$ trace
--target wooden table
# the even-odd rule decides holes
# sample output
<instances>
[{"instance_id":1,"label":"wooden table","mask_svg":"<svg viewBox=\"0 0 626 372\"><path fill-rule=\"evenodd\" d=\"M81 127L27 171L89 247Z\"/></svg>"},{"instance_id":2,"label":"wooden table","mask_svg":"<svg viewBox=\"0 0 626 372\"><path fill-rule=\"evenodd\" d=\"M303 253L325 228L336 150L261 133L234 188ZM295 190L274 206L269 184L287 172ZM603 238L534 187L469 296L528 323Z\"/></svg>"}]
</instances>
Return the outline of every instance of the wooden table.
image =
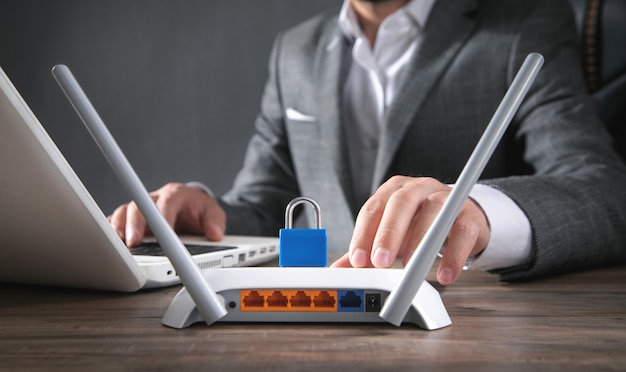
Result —
<instances>
[{"instance_id":1,"label":"wooden table","mask_svg":"<svg viewBox=\"0 0 626 372\"><path fill-rule=\"evenodd\" d=\"M309 370L314 371L337 370L493 370L497 371L538 370L626 370L626 267L617 267L518 284L500 284L493 275L479 272L464 272L457 284L447 288L439 288L453 322L450 327L434 331L425 331L411 326L395 327L384 324L216 324L209 327L200 323L183 330L170 329L160 324L160 319L179 287L143 291L133 294L126 294L5 284L0 284L0 370L42 369L80 370L91 369L138 370Z\"/></svg>"}]
</instances>

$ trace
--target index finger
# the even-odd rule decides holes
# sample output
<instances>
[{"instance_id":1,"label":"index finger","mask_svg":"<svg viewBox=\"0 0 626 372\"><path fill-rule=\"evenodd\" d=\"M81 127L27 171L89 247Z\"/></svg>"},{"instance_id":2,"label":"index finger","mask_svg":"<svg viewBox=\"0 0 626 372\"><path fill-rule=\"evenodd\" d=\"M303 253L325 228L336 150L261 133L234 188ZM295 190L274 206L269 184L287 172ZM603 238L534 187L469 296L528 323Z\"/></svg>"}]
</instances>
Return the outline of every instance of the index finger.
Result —
<instances>
[{"instance_id":1,"label":"index finger","mask_svg":"<svg viewBox=\"0 0 626 372\"><path fill-rule=\"evenodd\" d=\"M144 237L147 225L146 221L137 206L135 202L132 202L127 205L126 213L125 239L127 246L131 247L136 246L140 244Z\"/></svg>"},{"instance_id":2,"label":"index finger","mask_svg":"<svg viewBox=\"0 0 626 372\"><path fill-rule=\"evenodd\" d=\"M391 267L400 252L404 256L407 252L400 251L406 249L405 243L415 233L414 228L415 221L421 219L424 202L434 193L449 190L449 187L432 178L415 178L407 181L390 195L383 215L378 227L373 244L373 251L371 257L372 262L375 267Z\"/></svg>"},{"instance_id":3,"label":"index finger","mask_svg":"<svg viewBox=\"0 0 626 372\"><path fill-rule=\"evenodd\" d=\"M395 259L409 229L409 226L421 203L433 189L437 189L445 186L434 179L426 178L415 178L399 176L394 176L380 187L364 204L357 217L350 247L350 262L355 267L363 267L373 265L379 267L389 267Z\"/></svg>"}]
</instances>

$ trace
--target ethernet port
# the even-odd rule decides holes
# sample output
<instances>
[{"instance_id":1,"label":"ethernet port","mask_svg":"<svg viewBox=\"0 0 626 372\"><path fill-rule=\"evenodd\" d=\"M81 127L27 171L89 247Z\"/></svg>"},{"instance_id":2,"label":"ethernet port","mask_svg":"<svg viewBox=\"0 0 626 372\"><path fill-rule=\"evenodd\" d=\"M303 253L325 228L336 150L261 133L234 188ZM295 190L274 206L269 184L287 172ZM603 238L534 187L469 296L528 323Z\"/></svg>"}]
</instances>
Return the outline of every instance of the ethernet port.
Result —
<instances>
[{"instance_id":1,"label":"ethernet port","mask_svg":"<svg viewBox=\"0 0 626 372\"><path fill-rule=\"evenodd\" d=\"M288 305L288 298L284 295L283 295L281 291L275 291L268 297L267 301L268 307L282 307L286 308Z\"/></svg>"},{"instance_id":2,"label":"ethernet port","mask_svg":"<svg viewBox=\"0 0 626 372\"><path fill-rule=\"evenodd\" d=\"M338 291L339 304L338 311L343 312L364 312L363 291L361 290L342 290Z\"/></svg>"},{"instance_id":3,"label":"ethernet port","mask_svg":"<svg viewBox=\"0 0 626 372\"><path fill-rule=\"evenodd\" d=\"M371 293L366 293L365 296L366 301L365 306L365 311L368 312L380 312L382 305L381 298L381 294Z\"/></svg>"},{"instance_id":4,"label":"ethernet port","mask_svg":"<svg viewBox=\"0 0 626 372\"><path fill-rule=\"evenodd\" d=\"M310 307L312 302L311 297L307 295L304 291L299 290L292 296L290 300L291 304L291 307L298 308L308 308Z\"/></svg>"},{"instance_id":5,"label":"ethernet port","mask_svg":"<svg viewBox=\"0 0 626 372\"><path fill-rule=\"evenodd\" d=\"M329 294L328 291L321 291L318 295L314 297L313 302L315 307L324 308L334 308L335 306L336 301L334 297Z\"/></svg>"},{"instance_id":6,"label":"ethernet port","mask_svg":"<svg viewBox=\"0 0 626 372\"><path fill-rule=\"evenodd\" d=\"M263 307L265 301L264 297L260 295L258 291L254 290L247 294L249 295L244 296L243 301L244 306L247 307Z\"/></svg>"}]
</instances>

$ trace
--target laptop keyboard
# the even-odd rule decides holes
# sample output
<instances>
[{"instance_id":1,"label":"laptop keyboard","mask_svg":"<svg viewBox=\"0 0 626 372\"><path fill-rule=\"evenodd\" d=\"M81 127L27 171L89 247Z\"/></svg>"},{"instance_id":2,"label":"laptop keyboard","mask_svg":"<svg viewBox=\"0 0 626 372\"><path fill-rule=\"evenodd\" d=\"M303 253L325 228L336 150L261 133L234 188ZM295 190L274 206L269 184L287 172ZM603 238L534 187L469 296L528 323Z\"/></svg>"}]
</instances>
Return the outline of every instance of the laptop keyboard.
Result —
<instances>
[{"instance_id":1,"label":"laptop keyboard","mask_svg":"<svg viewBox=\"0 0 626 372\"><path fill-rule=\"evenodd\" d=\"M158 243L142 243L140 246L129 248L130 252L134 255L155 256L165 256L164 252ZM212 245L190 244L185 244L185 246L191 255L195 255L204 253L208 253L235 249L236 247L232 246Z\"/></svg>"}]
</instances>

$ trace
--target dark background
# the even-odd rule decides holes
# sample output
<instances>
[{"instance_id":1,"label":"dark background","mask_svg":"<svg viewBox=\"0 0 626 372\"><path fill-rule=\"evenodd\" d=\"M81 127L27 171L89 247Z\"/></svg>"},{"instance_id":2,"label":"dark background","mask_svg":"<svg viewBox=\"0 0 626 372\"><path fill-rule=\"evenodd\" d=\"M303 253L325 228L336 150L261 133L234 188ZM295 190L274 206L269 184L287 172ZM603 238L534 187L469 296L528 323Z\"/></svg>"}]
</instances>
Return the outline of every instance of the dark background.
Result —
<instances>
[{"instance_id":1,"label":"dark background","mask_svg":"<svg viewBox=\"0 0 626 372\"><path fill-rule=\"evenodd\" d=\"M200 181L209 185L218 195L230 188L235 175L242 163L246 145L252 133L267 73L267 65L270 49L277 33L323 10L340 7L341 0L2 0L0 4L0 64L106 214L111 213L116 206L128 200L128 196L50 74L51 66L61 63L69 66L149 190L155 189L170 181Z\"/></svg>"}]
</instances>

